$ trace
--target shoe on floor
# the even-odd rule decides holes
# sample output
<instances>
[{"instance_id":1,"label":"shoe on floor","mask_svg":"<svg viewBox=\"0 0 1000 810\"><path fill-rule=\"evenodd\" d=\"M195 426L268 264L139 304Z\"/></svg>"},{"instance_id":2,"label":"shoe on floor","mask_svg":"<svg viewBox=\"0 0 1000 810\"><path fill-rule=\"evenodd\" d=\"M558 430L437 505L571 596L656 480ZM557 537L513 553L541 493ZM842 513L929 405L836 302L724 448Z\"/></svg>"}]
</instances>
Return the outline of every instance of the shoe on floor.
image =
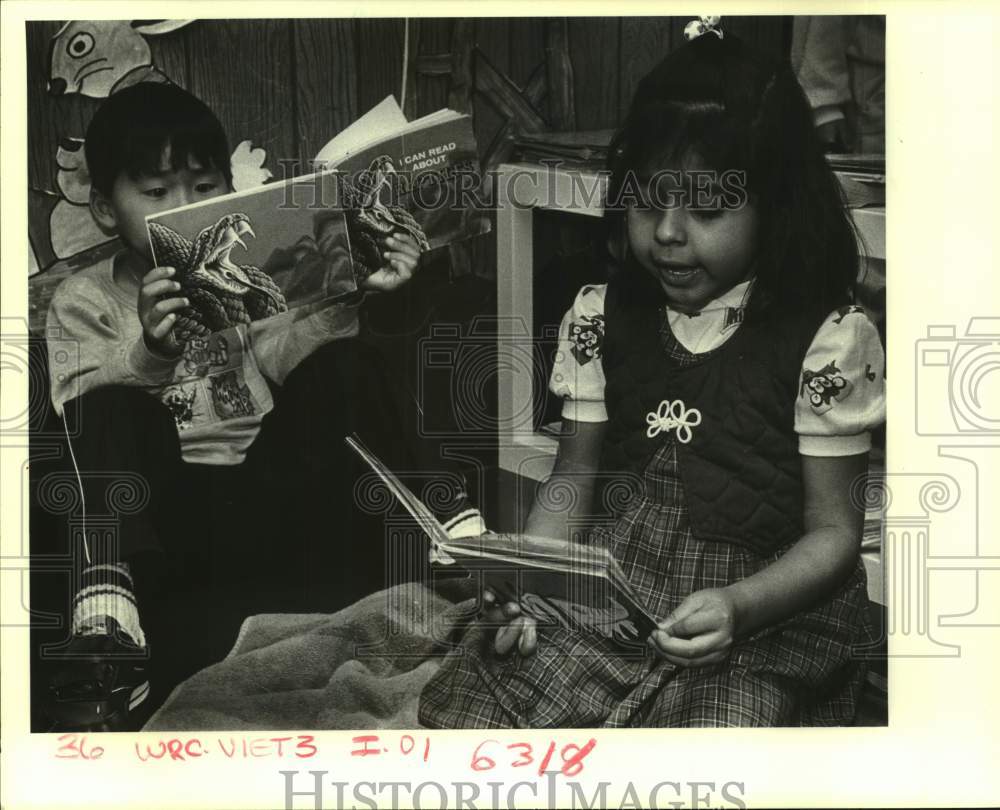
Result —
<instances>
[{"instance_id":1,"label":"shoe on floor","mask_svg":"<svg viewBox=\"0 0 1000 810\"><path fill-rule=\"evenodd\" d=\"M60 730L127 730L136 726L138 709L150 694L148 649L134 644L126 633L121 632L114 618L107 618L106 632L74 636L65 650L52 660L53 673L48 679L44 711Z\"/></svg>"}]
</instances>

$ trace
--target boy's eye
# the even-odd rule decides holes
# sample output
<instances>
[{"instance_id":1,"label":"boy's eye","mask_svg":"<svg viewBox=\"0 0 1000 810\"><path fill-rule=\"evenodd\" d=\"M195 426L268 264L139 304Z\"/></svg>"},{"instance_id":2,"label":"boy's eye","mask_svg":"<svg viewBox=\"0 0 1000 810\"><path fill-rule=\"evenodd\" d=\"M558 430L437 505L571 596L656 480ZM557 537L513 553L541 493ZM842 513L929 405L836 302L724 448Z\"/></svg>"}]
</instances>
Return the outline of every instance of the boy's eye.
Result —
<instances>
[{"instance_id":1,"label":"boy's eye","mask_svg":"<svg viewBox=\"0 0 1000 810\"><path fill-rule=\"evenodd\" d=\"M195 190L199 193L206 194L212 192L218 188L218 184L211 182L202 182L195 185Z\"/></svg>"},{"instance_id":2,"label":"boy's eye","mask_svg":"<svg viewBox=\"0 0 1000 810\"><path fill-rule=\"evenodd\" d=\"M143 195L154 198L160 198L164 197L167 193L167 189L164 187L152 187L154 188L149 188L143 191Z\"/></svg>"}]
</instances>

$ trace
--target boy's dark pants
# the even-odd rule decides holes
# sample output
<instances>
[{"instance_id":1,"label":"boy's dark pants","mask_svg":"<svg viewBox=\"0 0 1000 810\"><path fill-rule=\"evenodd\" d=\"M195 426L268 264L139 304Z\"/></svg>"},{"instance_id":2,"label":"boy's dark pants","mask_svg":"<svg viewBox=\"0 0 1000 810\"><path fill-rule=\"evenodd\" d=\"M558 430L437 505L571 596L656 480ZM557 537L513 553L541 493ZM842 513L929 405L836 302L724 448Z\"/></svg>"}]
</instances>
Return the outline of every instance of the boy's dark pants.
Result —
<instances>
[{"instance_id":1,"label":"boy's dark pants","mask_svg":"<svg viewBox=\"0 0 1000 810\"><path fill-rule=\"evenodd\" d=\"M187 635L190 656L177 649L180 678L227 653L241 620L252 613L334 611L386 585L383 519L355 506L355 482L367 470L343 441L352 431L391 466L406 466L409 461L396 401L376 351L358 340L341 340L323 346L303 361L274 392L275 406L240 466L189 465L182 460L177 430L168 409L144 390L113 386L88 392L66 409L80 425L73 444L86 491L89 514L104 508L108 482L116 471L140 475L148 482L149 502L132 514L118 514L118 555L133 566L142 618L158 670L162 663L156 646L172 648ZM210 643L216 621L222 649L198 650L197 646Z\"/></svg>"}]
</instances>

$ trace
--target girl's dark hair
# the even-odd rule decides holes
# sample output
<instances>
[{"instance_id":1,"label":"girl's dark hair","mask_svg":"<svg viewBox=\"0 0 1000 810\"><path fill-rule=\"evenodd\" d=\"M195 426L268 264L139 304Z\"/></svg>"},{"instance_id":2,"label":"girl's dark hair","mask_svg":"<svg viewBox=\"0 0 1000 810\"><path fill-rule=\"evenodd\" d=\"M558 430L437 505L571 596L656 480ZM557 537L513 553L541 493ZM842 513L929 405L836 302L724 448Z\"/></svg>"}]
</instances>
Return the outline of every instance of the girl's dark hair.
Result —
<instances>
[{"instance_id":1,"label":"girl's dark hair","mask_svg":"<svg viewBox=\"0 0 1000 810\"><path fill-rule=\"evenodd\" d=\"M709 32L675 50L640 82L624 124L611 143L608 162L611 174L607 200L619 198L630 172L640 176L661 168L683 168L692 157L706 168L721 172L732 169L745 172L746 189L759 217L754 294L748 308L748 319L776 306L785 311L823 316L850 300L858 270L857 249L853 225L845 209L840 188L825 159L815 131L810 107L788 64L767 59L727 33L722 40ZM625 209L609 204L605 215L611 241L623 232Z\"/></svg>"},{"instance_id":2,"label":"girl's dark hair","mask_svg":"<svg viewBox=\"0 0 1000 810\"><path fill-rule=\"evenodd\" d=\"M216 169L224 175L228 186L232 185L229 145L223 127L209 107L185 90L172 84L145 82L125 88L105 100L92 119L86 133L85 152L92 185L105 196L110 196L116 180L123 171L132 179L159 171L164 148L169 145L172 168L176 171L187 167L191 157L203 166Z\"/></svg>"}]
</instances>

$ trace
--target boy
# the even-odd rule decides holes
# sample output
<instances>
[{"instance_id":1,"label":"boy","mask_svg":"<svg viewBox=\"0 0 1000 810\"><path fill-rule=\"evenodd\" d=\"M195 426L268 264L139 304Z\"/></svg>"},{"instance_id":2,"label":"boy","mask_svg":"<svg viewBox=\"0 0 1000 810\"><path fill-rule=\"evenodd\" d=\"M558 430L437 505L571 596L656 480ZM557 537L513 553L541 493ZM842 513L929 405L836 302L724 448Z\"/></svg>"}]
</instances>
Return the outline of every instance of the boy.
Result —
<instances>
[{"instance_id":1,"label":"boy","mask_svg":"<svg viewBox=\"0 0 1000 810\"><path fill-rule=\"evenodd\" d=\"M86 155L92 182L91 212L102 229L119 235L125 248L110 260L81 271L60 284L49 309L47 327L78 346L79 357L71 364L50 345L51 394L58 415L79 420L79 436L72 441L86 503L93 509L105 501L100 479L122 475L136 482L137 501L121 511L115 549L89 538L83 550L85 563L73 603L71 654L98 663L116 657L132 666L63 673L53 681L51 696L57 707L89 706L92 696L113 691L116 706L98 705L94 713L136 707L149 692L145 678L146 640L134 593L162 577L166 550L178 580L195 583L213 539L219 503L234 503L234 533L257 529L285 506L293 515L312 508L322 492L315 487L343 456L343 422L356 421L360 404L352 404L358 386L366 386L379 367L363 364L352 341L350 351L334 350L333 341L357 335L361 292L350 301L330 304L290 324L253 323L245 331L244 373L249 388L273 394L274 413L259 413L178 432L168 408L160 401L182 349L174 330L179 311L187 305L171 267L153 267L144 216L231 192L228 142L220 122L207 106L176 85L144 83L123 90L107 99L94 117L86 134ZM408 233L387 238L383 266L363 281L363 290L390 291L404 284L418 267L421 252ZM222 563L223 570L273 568L283 549L260 564L253 548L236 548ZM364 414L377 424L394 419L377 398ZM315 516L311 511L302 524L307 529ZM212 588L219 578L212 576L204 584ZM176 550L185 537L190 549ZM76 710L74 723L87 724ZM274 532L287 528L284 516ZM272 498L274 486L284 494Z\"/></svg>"}]
</instances>

